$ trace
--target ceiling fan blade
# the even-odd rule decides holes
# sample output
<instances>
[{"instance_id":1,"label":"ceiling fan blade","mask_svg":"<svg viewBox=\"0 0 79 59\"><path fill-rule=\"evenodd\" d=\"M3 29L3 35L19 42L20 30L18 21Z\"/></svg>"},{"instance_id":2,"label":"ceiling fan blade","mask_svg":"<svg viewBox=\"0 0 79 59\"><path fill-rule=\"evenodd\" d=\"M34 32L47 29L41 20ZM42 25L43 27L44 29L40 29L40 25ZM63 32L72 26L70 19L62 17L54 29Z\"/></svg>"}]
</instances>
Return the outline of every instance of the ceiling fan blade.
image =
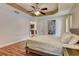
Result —
<instances>
[{"instance_id":1,"label":"ceiling fan blade","mask_svg":"<svg viewBox=\"0 0 79 59\"><path fill-rule=\"evenodd\" d=\"M35 10L36 10L35 6L30 6Z\"/></svg>"},{"instance_id":2,"label":"ceiling fan blade","mask_svg":"<svg viewBox=\"0 0 79 59\"><path fill-rule=\"evenodd\" d=\"M40 10L47 10L47 8L43 8Z\"/></svg>"},{"instance_id":3,"label":"ceiling fan blade","mask_svg":"<svg viewBox=\"0 0 79 59\"><path fill-rule=\"evenodd\" d=\"M46 15L45 13L40 11L41 14Z\"/></svg>"},{"instance_id":4,"label":"ceiling fan blade","mask_svg":"<svg viewBox=\"0 0 79 59\"><path fill-rule=\"evenodd\" d=\"M34 12L32 11L26 11L29 12Z\"/></svg>"}]
</instances>

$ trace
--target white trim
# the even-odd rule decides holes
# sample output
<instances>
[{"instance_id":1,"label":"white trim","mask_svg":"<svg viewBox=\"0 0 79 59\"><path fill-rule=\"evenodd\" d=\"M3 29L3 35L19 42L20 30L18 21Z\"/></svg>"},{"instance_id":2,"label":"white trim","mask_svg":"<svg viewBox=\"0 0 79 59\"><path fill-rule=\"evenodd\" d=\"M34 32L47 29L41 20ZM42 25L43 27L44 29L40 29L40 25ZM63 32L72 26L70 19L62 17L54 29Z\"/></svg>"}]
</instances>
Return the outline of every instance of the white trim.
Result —
<instances>
[{"instance_id":1,"label":"white trim","mask_svg":"<svg viewBox=\"0 0 79 59\"><path fill-rule=\"evenodd\" d=\"M2 45L0 45L0 48L10 45L23 41L27 40L27 38L24 38L16 41L14 41L7 43L6 43Z\"/></svg>"}]
</instances>

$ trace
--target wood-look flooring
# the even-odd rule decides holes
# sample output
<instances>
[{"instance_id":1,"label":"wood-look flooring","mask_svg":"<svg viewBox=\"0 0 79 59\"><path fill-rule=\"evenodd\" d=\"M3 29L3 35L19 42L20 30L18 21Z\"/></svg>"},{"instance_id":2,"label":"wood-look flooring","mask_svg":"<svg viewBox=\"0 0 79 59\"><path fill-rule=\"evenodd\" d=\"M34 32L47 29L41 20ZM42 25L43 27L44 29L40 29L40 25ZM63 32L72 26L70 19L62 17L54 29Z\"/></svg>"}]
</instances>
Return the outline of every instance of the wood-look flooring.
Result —
<instances>
[{"instance_id":1,"label":"wood-look flooring","mask_svg":"<svg viewBox=\"0 0 79 59\"><path fill-rule=\"evenodd\" d=\"M36 56L36 54L32 53L26 54L25 49L25 47L26 41L22 41L24 42L21 42L14 44L1 48L0 49L0 56Z\"/></svg>"}]
</instances>

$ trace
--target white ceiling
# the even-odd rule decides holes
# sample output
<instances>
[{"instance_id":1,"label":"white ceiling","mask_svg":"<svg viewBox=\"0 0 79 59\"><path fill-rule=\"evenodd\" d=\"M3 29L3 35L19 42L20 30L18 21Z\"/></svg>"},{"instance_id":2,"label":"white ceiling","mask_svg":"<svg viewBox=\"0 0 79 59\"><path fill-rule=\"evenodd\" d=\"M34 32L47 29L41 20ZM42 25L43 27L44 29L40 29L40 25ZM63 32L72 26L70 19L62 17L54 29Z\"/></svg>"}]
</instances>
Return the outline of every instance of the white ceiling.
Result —
<instances>
[{"instance_id":1,"label":"white ceiling","mask_svg":"<svg viewBox=\"0 0 79 59\"><path fill-rule=\"evenodd\" d=\"M53 10L56 9L56 8L58 4L58 13L57 13L52 16L56 15L54 16L58 16L70 13L72 9L72 8L74 5L74 3L57 3L59 4L53 3L40 3L39 6L39 8L47 8L47 10L42 12L48 12ZM35 6L35 3L16 3L21 6L28 11L30 11L34 9L30 6Z\"/></svg>"},{"instance_id":2,"label":"white ceiling","mask_svg":"<svg viewBox=\"0 0 79 59\"><path fill-rule=\"evenodd\" d=\"M57 6L57 4L55 3L40 3L39 6L39 8L48 8L48 10L46 10L46 12L54 10ZM62 11L66 10L70 10L74 4L75 3L58 3L58 6L59 12ZM29 11L33 10L34 9L30 6L35 6L35 4L33 3L18 3L18 5L22 6L24 8Z\"/></svg>"},{"instance_id":3,"label":"white ceiling","mask_svg":"<svg viewBox=\"0 0 79 59\"><path fill-rule=\"evenodd\" d=\"M42 9L43 12L48 12L56 9L57 8L57 4L55 3L41 3L37 6L41 9L42 8L46 8L48 9L43 11ZM32 3L19 3L18 5L22 6L24 8L28 11L30 11L34 9L30 6L36 6L36 4Z\"/></svg>"},{"instance_id":4,"label":"white ceiling","mask_svg":"<svg viewBox=\"0 0 79 59\"><path fill-rule=\"evenodd\" d=\"M59 11L70 10L71 10L74 4L75 3L59 3Z\"/></svg>"}]
</instances>

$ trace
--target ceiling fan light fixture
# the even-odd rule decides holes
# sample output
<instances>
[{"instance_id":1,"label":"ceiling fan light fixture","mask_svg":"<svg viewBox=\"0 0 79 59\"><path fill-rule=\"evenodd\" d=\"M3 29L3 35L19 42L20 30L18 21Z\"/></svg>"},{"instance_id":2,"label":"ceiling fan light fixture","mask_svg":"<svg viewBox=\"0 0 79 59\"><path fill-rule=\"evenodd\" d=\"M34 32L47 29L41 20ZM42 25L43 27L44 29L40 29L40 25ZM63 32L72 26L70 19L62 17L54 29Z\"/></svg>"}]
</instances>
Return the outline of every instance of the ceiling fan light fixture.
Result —
<instances>
[{"instance_id":1,"label":"ceiling fan light fixture","mask_svg":"<svg viewBox=\"0 0 79 59\"><path fill-rule=\"evenodd\" d=\"M41 14L39 13L41 12L37 11L35 12L34 12L36 16L39 15Z\"/></svg>"}]
</instances>

